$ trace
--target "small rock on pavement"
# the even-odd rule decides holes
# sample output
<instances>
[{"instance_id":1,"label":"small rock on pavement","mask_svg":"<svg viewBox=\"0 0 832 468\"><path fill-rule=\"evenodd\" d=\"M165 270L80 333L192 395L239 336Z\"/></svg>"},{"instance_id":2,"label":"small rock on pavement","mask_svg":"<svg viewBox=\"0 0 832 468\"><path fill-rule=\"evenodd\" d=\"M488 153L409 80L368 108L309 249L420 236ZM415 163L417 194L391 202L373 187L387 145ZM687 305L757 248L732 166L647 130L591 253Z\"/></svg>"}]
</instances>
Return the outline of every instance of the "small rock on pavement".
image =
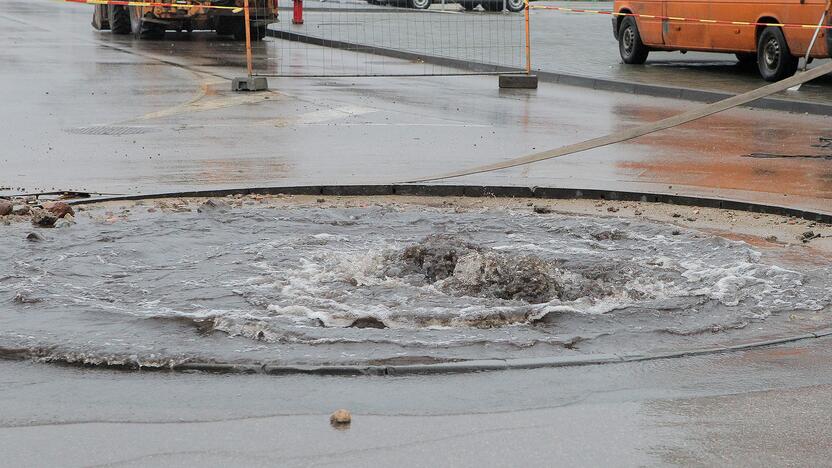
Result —
<instances>
[{"instance_id":1,"label":"small rock on pavement","mask_svg":"<svg viewBox=\"0 0 832 468\"><path fill-rule=\"evenodd\" d=\"M548 207L536 205L533 208L534 213L541 214L547 214L552 213L552 209Z\"/></svg>"},{"instance_id":2,"label":"small rock on pavement","mask_svg":"<svg viewBox=\"0 0 832 468\"><path fill-rule=\"evenodd\" d=\"M26 215L30 213L31 209L29 205L24 204L20 204L18 205L14 205L12 209L12 214L20 216Z\"/></svg>"},{"instance_id":3,"label":"small rock on pavement","mask_svg":"<svg viewBox=\"0 0 832 468\"><path fill-rule=\"evenodd\" d=\"M45 238L39 234L34 232L30 232L26 237L27 240L33 242L39 242L45 240Z\"/></svg>"},{"instance_id":4,"label":"small rock on pavement","mask_svg":"<svg viewBox=\"0 0 832 468\"><path fill-rule=\"evenodd\" d=\"M220 199L209 199L202 204L198 207L197 211L201 213L206 212L226 212L231 210L231 206L225 201Z\"/></svg>"},{"instance_id":5,"label":"small rock on pavement","mask_svg":"<svg viewBox=\"0 0 832 468\"><path fill-rule=\"evenodd\" d=\"M70 227L73 223L73 222L64 218L58 218L54 223L53 227L56 228L66 228Z\"/></svg>"},{"instance_id":6,"label":"small rock on pavement","mask_svg":"<svg viewBox=\"0 0 832 468\"><path fill-rule=\"evenodd\" d=\"M0 199L0 216L3 216L11 214L13 210L13 206L11 202L7 200L3 199Z\"/></svg>"},{"instance_id":7,"label":"small rock on pavement","mask_svg":"<svg viewBox=\"0 0 832 468\"><path fill-rule=\"evenodd\" d=\"M62 218L67 215L74 215L75 213L72 207L68 204L64 202L56 201L58 202L49 202L43 204L43 208L53 214L58 218Z\"/></svg>"},{"instance_id":8,"label":"small rock on pavement","mask_svg":"<svg viewBox=\"0 0 832 468\"><path fill-rule=\"evenodd\" d=\"M608 213L609 212L618 212L619 210L619 208L614 206L611 206L607 208Z\"/></svg>"},{"instance_id":9,"label":"small rock on pavement","mask_svg":"<svg viewBox=\"0 0 832 468\"><path fill-rule=\"evenodd\" d=\"M44 209L34 209L32 213L31 221L33 225L41 227L53 227L58 218L55 214L51 212Z\"/></svg>"},{"instance_id":10,"label":"small rock on pavement","mask_svg":"<svg viewBox=\"0 0 832 468\"><path fill-rule=\"evenodd\" d=\"M800 237L803 243L806 243L813 239L817 237L820 237L820 235L815 233L812 231L805 231Z\"/></svg>"},{"instance_id":11,"label":"small rock on pavement","mask_svg":"<svg viewBox=\"0 0 832 468\"><path fill-rule=\"evenodd\" d=\"M349 411L345 409L339 409L333 413L330 417L330 422L332 426L339 427L343 427L348 426L351 422L351 415Z\"/></svg>"}]
</instances>

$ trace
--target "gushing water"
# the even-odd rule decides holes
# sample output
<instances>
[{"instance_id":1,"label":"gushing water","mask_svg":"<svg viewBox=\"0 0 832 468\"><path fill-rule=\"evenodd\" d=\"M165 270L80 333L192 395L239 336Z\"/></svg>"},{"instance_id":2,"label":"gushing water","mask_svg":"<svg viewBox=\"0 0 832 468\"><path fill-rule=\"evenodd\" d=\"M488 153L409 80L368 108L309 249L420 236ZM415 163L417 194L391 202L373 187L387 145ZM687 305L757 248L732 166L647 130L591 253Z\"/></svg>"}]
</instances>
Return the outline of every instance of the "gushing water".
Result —
<instances>
[{"instance_id":1,"label":"gushing water","mask_svg":"<svg viewBox=\"0 0 832 468\"><path fill-rule=\"evenodd\" d=\"M127 219L113 223L95 215L69 229L48 231L44 242L32 243L24 239L31 226L5 226L0 256L0 349L45 360L162 365L190 359L230 362L325 363L402 362L524 357L569 353L638 351L700 346L791 332L807 326L789 319L796 312L806 315L815 327L827 322L832 296L830 267L792 267L746 244L655 222L534 213L504 209L460 210L389 204L349 208L244 206L228 210L147 213L146 207L134 208Z\"/></svg>"}]
</instances>

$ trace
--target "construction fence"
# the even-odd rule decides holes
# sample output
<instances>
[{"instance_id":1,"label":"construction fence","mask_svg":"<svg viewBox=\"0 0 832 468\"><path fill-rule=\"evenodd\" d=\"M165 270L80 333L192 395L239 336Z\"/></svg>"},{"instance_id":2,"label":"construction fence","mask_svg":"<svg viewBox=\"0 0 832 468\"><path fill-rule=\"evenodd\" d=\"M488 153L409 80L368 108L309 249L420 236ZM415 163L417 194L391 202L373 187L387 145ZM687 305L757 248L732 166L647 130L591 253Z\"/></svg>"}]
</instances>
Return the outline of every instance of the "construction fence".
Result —
<instances>
[{"instance_id":1,"label":"construction fence","mask_svg":"<svg viewBox=\"0 0 832 468\"><path fill-rule=\"evenodd\" d=\"M95 4L97 15L93 22L100 28L146 36L158 36L171 29L213 29L221 35L230 35L246 44L246 62L249 76L276 77L340 77L466 75L531 72L531 30L534 23L530 14L578 14L603 15L616 18L635 17L647 24L677 24L694 23L702 26L749 28L774 26L786 30L803 30L798 42L815 44L820 31L827 35L831 27L822 15L820 23L783 23L754 21L747 18L730 19L689 17L570 7L549 3L530 4L527 0L178 0L168 3L112 0L65 0L70 2Z\"/></svg>"}]
</instances>

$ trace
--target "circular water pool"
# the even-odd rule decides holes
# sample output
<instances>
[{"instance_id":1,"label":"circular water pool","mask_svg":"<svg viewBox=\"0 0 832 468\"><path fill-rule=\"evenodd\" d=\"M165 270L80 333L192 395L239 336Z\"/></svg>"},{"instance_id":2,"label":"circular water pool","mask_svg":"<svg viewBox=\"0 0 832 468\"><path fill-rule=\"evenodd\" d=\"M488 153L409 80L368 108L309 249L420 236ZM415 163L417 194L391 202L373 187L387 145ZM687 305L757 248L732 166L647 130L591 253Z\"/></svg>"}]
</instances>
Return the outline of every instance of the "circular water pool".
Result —
<instances>
[{"instance_id":1,"label":"circular water pool","mask_svg":"<svg viewBox=\"0 0 832 468\"><path fill-rule=\"evenodd\" d=\"M827 262L808 262L783 244L760 247L703 230L618 214L535 213L522 201L479 204L448 200L413 203L365 198L318 202L314 199L234 198L206 207L203 200L171 200L125 205L91 206L78 213L76 226L39 231L45 239L36 243L25 238L35 228L23 222L1 227L4 241L0 245L0 349L45 361L122 365L165 366L186 361L323 365L429 363L464 360L657 351L718 345L801 332L828 325L832 301L832 269Z\"/></svg>"}]
</instances>

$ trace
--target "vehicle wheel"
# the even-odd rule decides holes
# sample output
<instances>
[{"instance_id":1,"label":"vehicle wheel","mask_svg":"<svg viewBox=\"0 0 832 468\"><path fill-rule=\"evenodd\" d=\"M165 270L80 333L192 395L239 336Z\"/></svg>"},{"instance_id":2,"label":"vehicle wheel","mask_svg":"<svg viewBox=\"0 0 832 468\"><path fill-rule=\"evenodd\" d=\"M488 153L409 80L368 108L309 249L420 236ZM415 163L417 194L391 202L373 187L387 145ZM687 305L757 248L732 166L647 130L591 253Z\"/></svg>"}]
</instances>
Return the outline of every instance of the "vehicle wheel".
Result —
<instances>
[{"instance_id":1,"label":"vehicle wheel","mask_svg":"<svg viewBox=\"0 0 832 468\"><path fill-rule=\"evenodd\" d=\"M251 26L251 41L261 41L265 38L266 34L266 28L265 24L260 26Z\"/></svg>"},{"instance_id":2,"label":"vehicle wheel","mask_svg":"<svg viewBox=\"0 0 832 468\"><path fill-rule=\"evenodd\" d=\"M430 8L432 1L430 0L407 0L407 4L408 8L425 10Z\"/></svg>"},{"instance_id":3,"label":"vehicle wheel","mask_svg":"<svg viewBox=\"0 0 832 468\"><path fill-rule=\"evenodd\" d=\"M494 12L499 12L503 11L503 0L488 0L482 2L481 5L485 11Z\"/></svg>"},{"instance_id":4,"label":"vehicle wheel","mask_svg":"<svg viewBox=\"0 0 832 468\"><path fill-rule=\"evenodd\" d=\"M97 4L94 8L94 13L92 23L93 28L97 30L110 30L109 21L109 15L107 5Z\"/></svg>"},{"instance_id":5,"label":"vehicle wheel","mask_svg":"<svg viewBox=\"0 0 832 468\"><path fill-rule=\"evenodd\" d=\"M644 45L640 37L636 21L633 17L628 16L624 18L621 24L618 35L619 39L619 50L621 58L625 64L644 64L649 54L649 49Z\"/></svg>"},{"instance_id":6,"label":"vehicle wheel","mask_svg":"<svg viewBox=\"0 0 832 468\"><path fill-rule=\"evenodd\" d=\"M463 9L467 11L471 11L475 9L478 4L476 2L464 1L459 2Z\"/></svg>"},{"instance_id":7,"label":"vehicle wheel","mask_svg":"<svg viewBox=\"0 0 832 468\"><path fill-rule=\"evenodd\" d=\"M163 25L156 23L145 21L141 15L141 11L140 7L135 7L131 6L129 7L132 34L141 39L148 39L152 40L157 39L161 39L165 36L166 29Z\"/></svg>"},{"instance_id":8,"label":"vehicle wheel","mask_svg":"<svg viewBox=\"0 0 832 468\"><path fill-rule=\"evenodd\" d=\"M506 8L511 12L522 12L525 8L525 0L506 0Z\"/></svg>"},{"instance_id":9,"label":"vehicle wheel","mask_svg":"<svg viewBox=\"0 0 832 468\"><path fill-rule=\"evenodd\" d=\"M215 26L215 30L217 35L222 36L230 36L234 34L234 22L229 20L232 18L220 17L216 21Z\"/></svg>"},{"instance_id":10,"label":"vehicle wheel","mask_svg":"<svg viewBox=\"0 0 832 468\"><path fill-rule=\"evenodd\" d=\"M266 36L266 26L264 25L260 26L250 25L251 42L261 41ZM239 21L235 22L233 34L235 40L240 41L246 41L246 34L244 25L245 23L243 18L239 18Z\"/></svg>"},{"instance_id":11,"label":"vehicle wheel","mask_svg":"<svg viewBox=\"0 0 832 468\"><path fill-rule=\"evenodd\" d=\"M120 35L126 35L132 33L130 12L127 6L117 5L111 5L108 12L110 26L112 33Z\"/></svg>"},{"instance_id":12,"label":"vehicle wheel","mask_svg":"<svg viewBox=\"0 0 832 468\"><path fill-rule=\"evenodd\" d=\"M757 52L757 63L760 74L764 80L771 82L779 81L785 78L792 76L797 71L799 59L791 54L786 40L780 28L770 26L765 28L759 38Z\"/></svg>"}]
</instances>

